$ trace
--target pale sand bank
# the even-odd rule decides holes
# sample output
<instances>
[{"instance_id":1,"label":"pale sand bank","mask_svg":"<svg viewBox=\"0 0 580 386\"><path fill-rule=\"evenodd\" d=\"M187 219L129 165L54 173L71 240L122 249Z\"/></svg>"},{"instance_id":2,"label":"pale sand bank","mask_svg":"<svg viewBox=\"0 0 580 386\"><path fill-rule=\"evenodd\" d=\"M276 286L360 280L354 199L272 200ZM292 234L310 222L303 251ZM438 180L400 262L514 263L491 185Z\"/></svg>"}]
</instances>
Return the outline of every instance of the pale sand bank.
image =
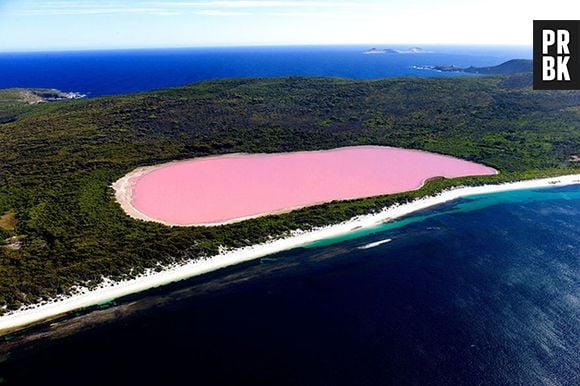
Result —
<instances>
[{"instance_id":1,"label":"pale sand bank","mask_svg":"<svg viewBox=\"0 0 580 386\"><path fill-rule=\"evenodd\" d=\"M84 293L70 296L51 303L20 310L0 317L0 333L47 319L78 309L105 302L113 299L195 276L225 267L301 246L308 243L345 234L355 229L372 227L387 221L436 205L466 196L523 189L580 184L580 174L493 185L486 185L475 187L462 187L447 190L438 195L419 199L410 203L389 207L376 214L360 216L339 224L320 228L306 232L297 232L291 236L252 246L224 252L216 256L169 268L161 272L147 275L90 291L85 290Z\"/></svg>"}]
</instances>

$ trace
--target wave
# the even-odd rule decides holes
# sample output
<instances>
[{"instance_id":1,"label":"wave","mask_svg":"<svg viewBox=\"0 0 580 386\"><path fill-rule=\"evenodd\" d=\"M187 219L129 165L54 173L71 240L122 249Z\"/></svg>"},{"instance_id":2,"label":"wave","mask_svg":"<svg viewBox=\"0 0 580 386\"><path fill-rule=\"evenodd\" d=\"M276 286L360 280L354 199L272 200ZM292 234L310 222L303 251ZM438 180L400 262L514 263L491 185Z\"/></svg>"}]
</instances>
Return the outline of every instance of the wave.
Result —
<instances>
[{"instance_id":1,"label":"wave","mask_svg":"<svg viewBox=\"0 0 580 386\"><path fill-rule=\"evenodd\" d=\"M390 239L386 239L375 242L370 243L363 246L358 247L357 249L368 249L379 246L380 245L391 242L393 240L389 238Z\"/></svg>"}]
</instances>

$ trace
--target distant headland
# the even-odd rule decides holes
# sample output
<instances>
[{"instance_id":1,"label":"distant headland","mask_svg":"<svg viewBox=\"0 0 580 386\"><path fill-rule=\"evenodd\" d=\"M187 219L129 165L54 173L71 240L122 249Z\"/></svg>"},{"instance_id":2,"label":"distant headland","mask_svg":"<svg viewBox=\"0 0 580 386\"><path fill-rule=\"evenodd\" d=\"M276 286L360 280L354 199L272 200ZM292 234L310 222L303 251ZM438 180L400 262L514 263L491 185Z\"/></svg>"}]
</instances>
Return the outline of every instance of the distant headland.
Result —
<instances>
[{"instance_id":1,"label":"distant headland","mask_svg":"<svg viewBox=\"0 0 580 386\"><path fill-rule=\"evenodd\" d=\"M76 92L64 92L56 89L34 88L13 88L0 91L0 103L21 103L34 104L66 100L80 99L85 97L86 95Z\"/></svg>"},{"instance_id":2,"label":"distant headland","mask_svg":"<svg viewBox=\"0 0 580 386\"><path fill-rule=\"evenodd\" d=\"M527 73L532 72L532 60L524 59L512 59L496 66L480 67L462 67L453 65L431 66L415 66L416 69L423 69L444 72L460 72L478 74L485 74L489 75L494 74L506 74Z\"/></svg>"}]
</instances>

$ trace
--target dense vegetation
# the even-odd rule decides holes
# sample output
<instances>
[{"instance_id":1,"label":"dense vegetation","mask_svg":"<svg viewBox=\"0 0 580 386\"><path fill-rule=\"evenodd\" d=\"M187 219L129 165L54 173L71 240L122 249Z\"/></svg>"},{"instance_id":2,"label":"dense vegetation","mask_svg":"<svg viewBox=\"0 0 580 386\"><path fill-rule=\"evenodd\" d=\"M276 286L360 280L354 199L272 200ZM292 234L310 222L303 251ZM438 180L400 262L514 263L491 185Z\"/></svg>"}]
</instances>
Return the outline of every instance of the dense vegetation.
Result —
<instances>
[{"instance_id":1,"label":"dense vegetation","mask_svg":"<svg viewBox=\"0 0 580 386\"><path fill-rule=\"evenodd\" d=\"M531 74L533 64L532 60L522 59L513 59L499 65L486 67L470 67L464 70L467 72L482 74L506 74L523 73L527 73Z\"/></svg>"},{"instance_id":2,"label":"dense vegetation","mask_svg":"<svg viewBox=\"0 0 580 386\"><path fill-rule=\"evenodd\" d=\"M31 105L0 102L0 215L8 226L0 227L0 256L0 304L10 309L69 291L74 284L96 285L104 275L117 279L141 273L144 269L216 253L219 246L238 247L266 240L271 235L337 222L454 185L501 181L578 172L569 156L580 154L580 92L540 92L529 89L529 77L519 75L507 77L484 77L424 79L409 78L362 81L316 78L238 79L214 81L154 92L102 98ZM173 228L129 219L114 201L111 183L137 166L204 155L231 152L272 152L327 148L362 144L378 144L430 150L484 163L503 171L499 176L432 181L419 191L353 201L332 203L220 227Z\"/></svg>"},{"instance_id":3,"label":"dense vegetation","mask_svg":"<svg viewBox=\"0 0 580 386\"><path fill-rule=\"evenodd\" d=\"M495 66L483 67L461 67L454 65L424 66L424 68L432 69L445 72L461 72L478 74L493 75L521 74L528 79L527 82L531 81L533 64L532 60L526 59L513 59Z\"/></svg>"}]
</instances>

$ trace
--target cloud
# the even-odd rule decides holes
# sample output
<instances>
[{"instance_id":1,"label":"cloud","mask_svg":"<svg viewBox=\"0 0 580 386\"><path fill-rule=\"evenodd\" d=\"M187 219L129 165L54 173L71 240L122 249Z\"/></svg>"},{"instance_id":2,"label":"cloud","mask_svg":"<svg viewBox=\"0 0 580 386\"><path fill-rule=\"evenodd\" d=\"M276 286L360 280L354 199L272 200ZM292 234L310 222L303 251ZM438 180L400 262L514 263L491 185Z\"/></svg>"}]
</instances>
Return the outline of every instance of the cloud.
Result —
<instances>
[{"instance_id":1,"label":"cloud","mask_svg":"<svg viewBox=\"0 0 580 386\"><path fill-rule=\"evenodd\" d=\"M148 14L156 16L176 16L183 15L183 12L177 11L157 10L153 11L149 11Z\"/></svg>"},{"instance_id":2,"label":"cloud","mask_svg":"<svg viewBox=\"0 0 580 386\"><path fill-rule=\"evenodd\" d=\"M325 12L273 12L268 15L275 17L302 18L346 18L350 19L357 18L373 18L373 15L356 13L342 12L331 12L333 11Z\"/></svg>"},{"instance_id":3,"label":"cloud","mask_svg":"<svg viewBox=\"0 0 580 386\"><path fill-rule=\"evenodd\" d=\"M171 4L184 4L182 3L156 3L149 1L143 1L136 3L128 4L117 1L90 2L68 1L55 1L38 4L26 3L15 11L16 14L24 16L56 16L126 14L139 14L161 16L195 15L210 16L247 16L253 13L246 11L240 11L229 9L207 9L195 10L191 8L175 6ZM200 4L209 5L220 2L205 2L195 3Z\"/></svg>"},{"instance_id":4,"label":"cloud","mask_svg":"<svg viewBox=\"0 0 580 386\"><path fill-rule=\"evenodd\" d=\"M199 11L193 12L198 15L213 16L250 16L254 14L250 12L229 11L219 10L203 10Z\"/></svg>"},{"instance_id":5,"label":"cloud","mask_svg":"<svg viewBox=\"0 0 580 386\"><path fill-rule=\"evenodd\" d=\"M158 6L177 7L181 8L202 7L231 8L346 8L357 8L370 6L368 3L348 1L299 1L301 0L291 1L263 0L261 1L251 0L223 1L215 0L217 1L176 2L178 1L168 2L154 2L148 3Z\"/></svg>"},{"instance_id":6,"label":"cloud","mask_svg":"<svg viewBox=\"0 0 580 386\"><path fill-rule=\"evenodd\" d=\"M24 0L15 11L18 15L31 16L84 15L125 14L145 14L163 16L172 16L194 14L208 16L247 16L259 11L268 9L275 10L283 16L291 16L291 11L295 11L295 16L300 16L300 11L304 10L305 15L315 15L316 9L337 9L365 8L369 3L348 1L272 0L214 0L192 1L165 1L143 0L128 2L119 0L107 1L88 1L74 0L48 1L39 3ZM306 12L311 9L311 13Z\"/></svg>"},{"instance_id":7,"label":"cloud","mask_svg":"<svg viewBox=\"0 0 580 386\"><path fill-rule=\"evenodd\" d=\"M74 8L66 9L56 8L52 9L48 8L44 9L24 9L17 12L17 14L27 16L46 16L69 15L88 15L111 14L160 14L170 12L166 10L150 8L112 8L101 7L97 8Z\"/></svg>"}]
</instances>

